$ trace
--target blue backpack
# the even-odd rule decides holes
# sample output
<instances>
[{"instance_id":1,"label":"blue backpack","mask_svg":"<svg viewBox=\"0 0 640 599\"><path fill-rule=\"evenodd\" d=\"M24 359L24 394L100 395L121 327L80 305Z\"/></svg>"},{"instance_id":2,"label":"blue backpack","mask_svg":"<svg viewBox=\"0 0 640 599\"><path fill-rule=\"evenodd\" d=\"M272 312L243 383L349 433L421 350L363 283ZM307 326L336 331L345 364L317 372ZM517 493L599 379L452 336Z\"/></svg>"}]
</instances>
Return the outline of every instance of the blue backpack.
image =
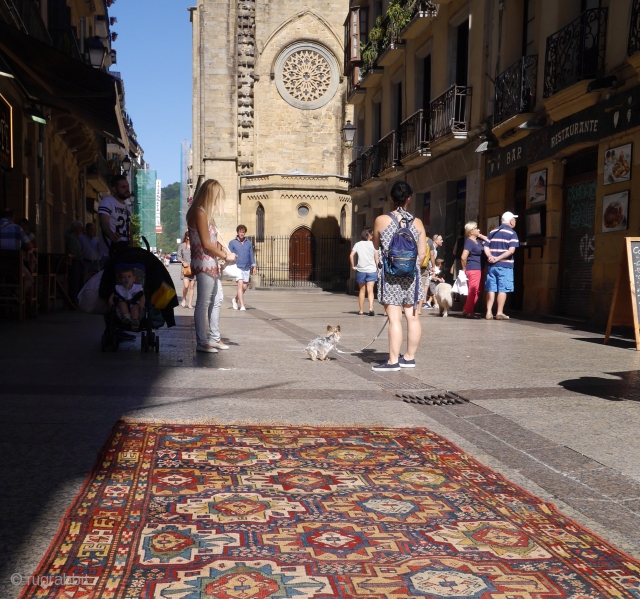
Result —
<instances>
[{"instance_id":1,"label":"blue backpack","mask_svg":"<svg viewBox=\"0 0 640 599\"><path fill-rule=\"evenodd\" d=\"M384 287L386 275L395 277L410 278L416 278L414 304L414 309L417 309L419 292L420 287L419 270L417 266L418 252L418 246L416 240L409 227L412 219L408 221L404 217L399 221L393 213L388 213L398 227L390 241L388 249L383 253L381 279L382 286ZM405 227L401 227L401 221L405 221Z\"/></svg>"}]
</instances>

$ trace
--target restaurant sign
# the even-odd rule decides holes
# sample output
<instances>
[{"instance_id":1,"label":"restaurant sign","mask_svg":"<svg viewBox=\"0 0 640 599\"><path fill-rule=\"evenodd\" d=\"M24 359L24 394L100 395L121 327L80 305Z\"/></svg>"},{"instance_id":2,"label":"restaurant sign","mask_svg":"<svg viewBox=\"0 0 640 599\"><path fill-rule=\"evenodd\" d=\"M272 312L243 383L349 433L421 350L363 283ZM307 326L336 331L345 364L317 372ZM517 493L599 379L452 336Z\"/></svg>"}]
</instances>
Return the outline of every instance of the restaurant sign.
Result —
<instances>
[{"instance_id":1,"label":"restaurant sign","mask_svg":"<svg viewBox=\"0 0 640 599\"><path fill-rule=\"evenodd\" d=\"M487 157L486 170L486 178L491 179L499 176L511 169L529 165L552 157L560 151L575 144L592 142L596 143L604 138L625 132L627 130L640 126L640 86L620 93L605 101L579 112L531 134L520 141L493 152Z\"/></svg>"},{"instance_id":2,"label":"restaurant sign","mask_svg":"<svg viewBox=\"0 0 640 599\"><path fill-rule=\"evenodd\" d=\"M13 146L12 113L12 107L1 94L0 97L0 166L4 168L9 169L13 167Z\"/></svg>"}]
</instances>

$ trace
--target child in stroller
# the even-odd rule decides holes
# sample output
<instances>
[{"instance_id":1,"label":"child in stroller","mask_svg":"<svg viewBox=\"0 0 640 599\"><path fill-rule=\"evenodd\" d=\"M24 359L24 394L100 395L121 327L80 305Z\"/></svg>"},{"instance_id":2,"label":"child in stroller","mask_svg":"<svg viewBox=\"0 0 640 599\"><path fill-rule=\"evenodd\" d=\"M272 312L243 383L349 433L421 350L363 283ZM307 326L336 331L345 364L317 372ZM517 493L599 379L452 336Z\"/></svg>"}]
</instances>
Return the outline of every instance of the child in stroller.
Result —
<instances>
[{"instance_id":1,"label":"child in stroller","mask_svg":"<svg viewBox=\"0 0 640 599\"><path fill-rule=\"evenodd\" d=\"M145 296L145 285L146 269L145 265L138 263L117 263L115 267L115 286L109 298L110 313L105 314L106 329L102 339L102 350L118 351L120 332L129 330L136 332L141 331L141 350L145 352L152 351L159 352L160 340L154 331L163 326L165 322L160 311L155 309L151 300Z\"/></svg>"},{"instance_id":2,"label":"child in stroller","mask_svg":"<svg viewBox=\"0 0 640 599\"><path fill-rule=\"evenodd\" d=\"M109 299L109 306L114 308L117 316L123 324L130 324L132 331L137 332L140 327L140 319L144 317L145 301L143 286L135 282L134 268L128 265L121 265L116 274L118 283Z\"/></svg>"}]
</instances>

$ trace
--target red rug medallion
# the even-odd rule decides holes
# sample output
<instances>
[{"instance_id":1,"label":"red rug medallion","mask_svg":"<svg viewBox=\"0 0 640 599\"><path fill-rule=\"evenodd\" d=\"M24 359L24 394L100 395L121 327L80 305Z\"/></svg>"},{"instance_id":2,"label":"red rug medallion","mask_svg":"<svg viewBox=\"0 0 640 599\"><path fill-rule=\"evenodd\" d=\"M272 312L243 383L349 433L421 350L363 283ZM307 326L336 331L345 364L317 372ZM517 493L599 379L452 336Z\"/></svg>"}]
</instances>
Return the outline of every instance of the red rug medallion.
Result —
<instances>
[{"instance_id":1,"label":"red rug medallion","mask_svg":"<svg viewBox=\"0 0 640 599\"><path fill-rule=\"evenodd\" d=\"M492 599L640 599L640 564L479 463L439 436L423 429L275 428L244 426L129 424L119 423L91 476L63 522L59 534L22 598L107 599L316 599L338 598L405 599L418 597Z\"/></svg>"}]
</instances>

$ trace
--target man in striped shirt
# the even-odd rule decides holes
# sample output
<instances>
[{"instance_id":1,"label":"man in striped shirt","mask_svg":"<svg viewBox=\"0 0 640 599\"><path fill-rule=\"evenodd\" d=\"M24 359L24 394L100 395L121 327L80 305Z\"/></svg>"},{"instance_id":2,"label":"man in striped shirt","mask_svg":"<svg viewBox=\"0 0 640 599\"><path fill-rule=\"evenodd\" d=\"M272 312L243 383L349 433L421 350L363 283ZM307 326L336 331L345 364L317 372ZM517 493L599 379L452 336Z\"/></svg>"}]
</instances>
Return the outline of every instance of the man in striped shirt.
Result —
<instances>
[{"instance_id":1,"label":"man in striped shirt","mask_svg":"<svg viewBox=\"0 0 640 599\"><path fill-rule=\"evenodd\" d=\"M506 211L501 218L502 225L490 232L488 240L484 242L484 251L488 261L485 289L487 293L486 302L486 319L490 320L494 318L492 310L497 293L497 307L496 320L506 320L510 319L502 312L506 301L507 293L514 292L514 277L513 273L514 263L514 253L519 244L518 236L514 230L518 216Z\"/></svg>"}]
</instances>

